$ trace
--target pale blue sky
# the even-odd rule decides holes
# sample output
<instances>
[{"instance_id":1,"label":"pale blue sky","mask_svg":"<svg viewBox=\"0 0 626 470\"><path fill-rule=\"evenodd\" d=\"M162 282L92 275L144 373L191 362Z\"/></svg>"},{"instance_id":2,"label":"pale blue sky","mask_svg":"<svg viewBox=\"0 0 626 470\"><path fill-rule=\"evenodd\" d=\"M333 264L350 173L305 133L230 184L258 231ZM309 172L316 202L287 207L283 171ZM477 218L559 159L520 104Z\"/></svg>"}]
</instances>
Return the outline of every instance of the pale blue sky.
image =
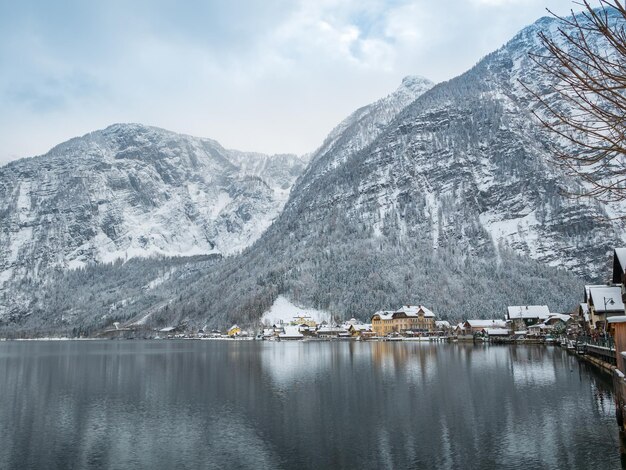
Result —
<instances>
[{"instance_id":1,"label":"pale blue sky","mask_svg":"<svg viewBox=\"0 0 626 470\"><path fill-rule=\"evenodd\" d=\"M140 122L217 140L227 147L273 153L282 152L305 153L316 149L330 129L353 110L395 90L404 75L417 74L438 82L462 73L525 26L546 15L546 6L561 14L576 6L569 0L244 0L183 1L163 0L54 1L0 0L0 162L43 153L61 141L118 122Z\"/></svg>"}]
</instances>

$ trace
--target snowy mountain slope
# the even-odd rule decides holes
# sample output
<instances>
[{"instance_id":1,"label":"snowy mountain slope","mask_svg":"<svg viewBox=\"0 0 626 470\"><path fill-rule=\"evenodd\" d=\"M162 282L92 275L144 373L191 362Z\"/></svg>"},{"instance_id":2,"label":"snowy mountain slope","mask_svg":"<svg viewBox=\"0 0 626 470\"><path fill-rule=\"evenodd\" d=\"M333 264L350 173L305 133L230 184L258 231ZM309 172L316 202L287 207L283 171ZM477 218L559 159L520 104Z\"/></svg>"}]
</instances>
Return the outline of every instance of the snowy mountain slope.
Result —
<instances>
[{"instance_id":1,"label":"snowy mountain slope","mask_svg":"<svg viewBox=\"0 0 626 470\"><path fill-rule=\"evenodd\" d=\"M414 206L420 216L418 222L429 221L419 235L430 237L434 249L454 244L468 253L478 250L486 243L492 243L497 254L499 246L505 245L517 253L556 267L565 267L584 277L600 277L606 264L606 254L612 247L626 242L623 221L609 219L626 214L626 204L606 206L596 201L566 198L563 194L576 189L579 183L566 178L551 162L551 150L557 141L540 127L530 112L536 105L520 82L545 91L549 78L539 74L528 53L542 53L537 34L541 30L558 35L555 19L543 18L520 33L502 48L486 57L470 71L423 94L410 105L365 150L344 153L338 160L332 151L316 159L294 188L293 194L283 217L301 213L300 204L321 214L331 208L344 207L348 221L369 224L378 238L390 224L398 224L400 237L410 236L416 227L408 223L404 214L407 205ZM333 173L316 169L334 167Z\"/></svg>"},{"instance_id":2,"label":"snowy mountain slope","mask_svg":"<svg viewBox=\"0 0 626 470\"><path fill-rule=\"evenodd\" d=\"M39 270L52 266L74 268L93 261L110 261L154 254L165 255L234 254L253 243L280 212L292 184L305 166L304 159L291 155L270 156L226 150L213 140L196 138L136 124L118 124L60 144L44 156L20 160L0 168L0 214L0 282L14 276L36 276Z\"/></svg>"},{"instance_id":3,"label":"snowy mountain slope","mask_svg":"<svg viewBox=\"0 0 626 470\"><path fill-rule=\"evenodd\" d=\"M417 98L433 87L434 83L427 79L419 76L407 76L402 81L401 85L392 93L371 104L361 107L336 126L327 137L322 145L313 154L309 165L303 177L302 185L308 185L318 178L323 177L326 172L333 170L344 163L347 158L366 147L380 135L388 124L402 111Z\"/></svg>"}]
</instances>

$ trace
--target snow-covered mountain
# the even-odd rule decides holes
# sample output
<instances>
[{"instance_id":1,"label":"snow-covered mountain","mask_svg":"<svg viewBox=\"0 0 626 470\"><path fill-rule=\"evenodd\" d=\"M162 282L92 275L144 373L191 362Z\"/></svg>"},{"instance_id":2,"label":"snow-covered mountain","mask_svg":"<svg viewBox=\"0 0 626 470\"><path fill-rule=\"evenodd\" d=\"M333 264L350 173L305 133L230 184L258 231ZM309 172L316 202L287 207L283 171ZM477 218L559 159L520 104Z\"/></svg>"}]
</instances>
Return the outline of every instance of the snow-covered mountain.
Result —
<instances>
[{"instance_id":1,"label":"snow-covered mountain","mask_svg":"<svg viewBox=\"0 0 626 470\"><path fill-rule=\"evenodd\" d=\"M19 269L15 259L73 266L67 260L77 263L141 249L173 253L232 252L249 245L242 254L215 261L168 264L164 261L87 269L84 276L55 273L40 294L21 295L21 304L0 301L0 314L9 311L13 322L32 312L29 325L74 323L91 328L115 319L159 324L183 321L220 325L257 320L281 295L298 305L319 309L343 317L368 318L373 311L402 304L427 304L439 315L474 317L501 317L507 305L548 304L553 312L576 306L583 280L604 280L610 249L625 242L624 204L606 206L595 200L571 199L564 194L578 189L580 183L563 174L552 162L553 149L560 144L530 113L538 107L522 83L552 99L547 81L527 55L542 52L537 32L558 34L555 19L543 18L459 77L434 86L426 80L409 76L393 94L355 112L333 130L302 173L302 161L291 157L265 157L223 150L215 142L167 134L169 138L147 136L164 131L111 128L65 144L45 157L17 162L0 170L2 210L2 237L12 236L5 269ZM102 275L124 278L124 299L111 299L115 283L103 281L109 288L102 294L92 281ZM145 227L146 240L134 236L136 227ZM235 234L232 244L225 243L229 234ZM117 199L125 203L114 211Z\"/></svg>"},{"instance_id":2,"label":"snow-covered mountain","mask_svg":"<svg viewBox=\"0 0 626 470\"><path fill-rule=\"evenodd\" d=\"M333 129L320 147L313 154L303 183L307 185L343 164L348 157L366 147L378 137L395 117L417 98L433 87L434 83L424 77L416 76L407 76L402 81L401 85L392 93L371 104L361 107L349 116Z\"/></svg>"},{"instance_id":3,"label":"snow-covered mountain","mask_svg":"<svg viewBox=\"0 0 626 470\"><path fill-rule=\"evenodd\" d=\"M208 278L205 284L219 289L220 297L214 316L236 319L256 308L260 314L276 295L285 295L299 304L322 309L339 315L366 318L373 311L403 303L419 303L432 306L438 313L459 316L501 316L507 304L548 304L555 312L575 306L582 279L602 280L606 276L611 248L624 243L624 222L614 217L626 213L624 205L605 206L598 201L566 197L580 185L553 164L552 155L559 142L540 125L530 112L538 106L521 82L541 93L550 93L548 80L529 58L529 53L543 53L537 33L558 34L556 19L544 18L524 30L463 75L430 88L380 126L361 125L359 110L334 130L295 185L280 217L243 257ZM249 272L249 278L237 276L238 292L230 294L225 284L234 284L228 273Z\"/></svg>"},{"instance_id":4,"label":"snow-covered mountain","mask_svg":"<svg viewBox=\"0 0 626 470\"><path fill-rule=\"evenodd\" d=\"M555 103L558 97L549 94L550 77L544 76L530 58L530 54L543 55L545 51L538 37L540 30L558 37L557 19L543 18L521 32L500 49L486 57L465 74L437 86L422 94L392 120L377 120L383 124L374 133L371 126L339 125L327 140L295 187L281 219L294 218L289 224L300 223L304 205L310 217L320 219L340 212L345 224L368 226L374 239L384 238L392 226L394 235L406 240L415 237L429 240L433 250L454 246L466 253L478 252L490 244L496 258L501 248L509 248L516 253L552 266L566 268L584 278L602 278L611 248L626 242L625 223L619 218L626 215L626 203L606 205L594 200L569 198L565 194L577 192L580 182L568 178L552 162L553 149L561 143L543 129L531 113L539 107L525 86L544 94ZM602 48L601 38L592 38L597 48ZM353 121L358 111L345 122Z\"/></svg>"},{"instance_id":5,"label":"snow-covered mountain","mask_svg":"<svg viewBox=\"0 0 626 470\"><path fill-rule=\"evenodd\" d=\"M185 256L216 253L225 254L237 253L255 241L282 209L292 184L305 167L306 159L291 155L266 155L227 150L214 140L197 138L137 124L117 124L58 145L44 156L15 161L0 169L0 282L14 277L33 276L49 267L74 268L96 261L104 262L152 255Z\"/></svg>"}]
</instances>

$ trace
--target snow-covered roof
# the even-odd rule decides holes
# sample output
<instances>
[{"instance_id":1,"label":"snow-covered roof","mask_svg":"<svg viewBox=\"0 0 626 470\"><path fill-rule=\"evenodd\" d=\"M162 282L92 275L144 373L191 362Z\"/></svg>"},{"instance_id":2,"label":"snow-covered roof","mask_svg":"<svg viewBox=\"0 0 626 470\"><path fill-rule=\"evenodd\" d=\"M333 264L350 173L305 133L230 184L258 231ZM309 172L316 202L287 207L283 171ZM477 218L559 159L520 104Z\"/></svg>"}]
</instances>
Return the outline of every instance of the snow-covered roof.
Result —
<instances>
[{"instance_id":1,"label":"snow-covered roof","mask_svg":"<svg viewBox=\"0 0 626 470\"><path fill-rule=\"evenodd\" d=\"M388 320L392 319L393 311L384 311L380 310L382 311L378 311L373 314L372 318L375 316L379 316L381 320Z\"/></svg>"},{"instance_id":2,"label":"snow-covered roof","mask_svg":"<svg viewBox=\"0 0 626 470\"><path fill-rule=\"evenodd\" d=\"M358 331L366 331L371 330L372 326L371 324L351 324L350 327L355 330Z\"/></svg>"},{"instance_id":3,"label":"snow-covered roof","mask_svg":"<svg viewBox=\"0 0 626 470\"><path fill-rule=\"evenodd\" d=\"M549 318L548 318L543 322L545 323L551 320L556 319L562 320L562 321L566 323L572 319L573 318L569 315L565 314L561 314L555 313L557 314L550 314Z\"/></svg>"},{"instance_id":4,"label":"snow-covered roof","mask_svg":"<svg viewBox=\"0 0 626 470\"><path fill-rule=\"evenodd\" d=\"M396 314L403 313L408 317L416 317L422 314L428 318L434 318L435 314L427 308L421 305L417 306L402 306L401 308L394 311L383 311L383 310L375 312L372 316L372 318L375 316L379 316L381 320L389 320L393 319Z\"/></svg>"},{"instance_id":5,"label":"snow-covered roof","mask_svg":"<svg viewBox=\"0 0 626 470\"><path fill-rule=\"evenodd\" d=\"M299 327L297 326L285 326L284 329L284 333L280 333L279 336L281 338L302 338L303 334L299 332Z\"/></svg>"},{"instance_id":6,"label":"snow-covered roof","mask_svg":"<svg viewBox=\"0 0 626 470\"><path fill-rule=\"evenodd\" d=\"M589 302L590 292L591 288L599 288L608 287L604 284L600 284L602 285L585 285L585 292L584 301L585 303Z\"/></svg>"},{"instance_id":7,"label":"snow-covered roof","mask_svg":"<svg viewBox=\"0 0 626 470\"><path fill-rule=\"evenodd\" d=\"M620 315L622 316L617 316L609 317L607 321L609 322L607 323L626 323L626 315Z\"/></svg>"},{"instance_id":8,"label":"snow-covered roof","mask_svg":"<svg viewBox=\"0 0 626 470\"><path fill-rule=\"evenodd\" d=\"M587 314L589 311L589 307L587 303L580 303L580 307L581 311L583 314Z\"/></svg>"},{"instance_id":9,"label":"snow-covered roof","mask_svg":"<svg viewBox=\"0 0 626 470\"><path fill-rule=\"evenodd\" d=\"M421 313L426 317L435 317L434 313L430 310L422 305L414 306L406 305L408 306L403 306L395 312L402 312L409 316L417 316Z\"/></svg>"},{"instance_id":10,"label":"snow-covered roof","mask_svg":"<svg viewBox=\"0 0 626 470\"><path fill-rule=\"evenodd\" d=\"M177 328L173 326L168 326L170 327L165 327L159 330L161 332L170 332L175 330Z\"/></svg>"},{"instance_id":11,"label":"snow-covered roof","mask_svg":"<svg viewBox=\"0 0 626 470\"><path fill-rule=\"evenodd\" d=\"M528 306L510 306L507 308L508 312L508 319L531 319L535 318L544 319L550 317L550 312L548 306L544 305L532 305Z\"/></svg>"},{"instance_id":12,"label":"snow-covered roof","mask_svg":"<svg viewBox=\"0 0 626 470\"><path fill-rule=\"evenodd\" d=\"M438 327L450 328L450 326L451 326L449 322L444 320L439 320L441 321L435 321L435 325Z\"/></svg>"},{"instance_id":13,"label":"snow-covered roof","mask_svg":"<svg viewBox=\"0 0 626 470\"><path fill-rule=\"evenodd\" d=\"M624 306L621 295L621 286L609 286L595 287L596 286L590 288L589 292L591 301L593 304L596 312L617 312L624 311Z\"/></svg>"},{"instance_id":14,"label":"snow-covered roof","mask_svg":"<svg viewBox=\"0 0 626 470\"><path fill-rule=\"evenodd\" d=\"M477 319L479 320L473 319L475 320L467 320L466 323L472 328L499 328L506 327L506 321L502 320L483 320Z\"/></svg>"},{"instance_id":15,"label":"snow-covered roof","mask_svg":"<svg viewBox=\"0 0 626 470\"><path fill-rule=\"evenodd\" d=\"M502 336L507 335L509 334L509 330L501 328L485 328L484 331L488 336Z\"/></svg>"},{"instance_id":16,"label":"snow-covered roof","mask_svg":"<svg viewBox=\"0 0 626 470\"><path fill-rule=\"evenodd\" d=\"M239 328L237 324L235 324L231 326L228 331Z\"/></svg>"},{"instance_id":17,"label":"snow-covered roof","mask_svg":"<svg viewBox=\"0 0 626 470\"><path fill-rule=\"evenodd\" d=\"M336 334L348 332L345 328L337 326L321 326L317 331L318 335L320 333L336 333Z\"/></svg>"}]
</instances>

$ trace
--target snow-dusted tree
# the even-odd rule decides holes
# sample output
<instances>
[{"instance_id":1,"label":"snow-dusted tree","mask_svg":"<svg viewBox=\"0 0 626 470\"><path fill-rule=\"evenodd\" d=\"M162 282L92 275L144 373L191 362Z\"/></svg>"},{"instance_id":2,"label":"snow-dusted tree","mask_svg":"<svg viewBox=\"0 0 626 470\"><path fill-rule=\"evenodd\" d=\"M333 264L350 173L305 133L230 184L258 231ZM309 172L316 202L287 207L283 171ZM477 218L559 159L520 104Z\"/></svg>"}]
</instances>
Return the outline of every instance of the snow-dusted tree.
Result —
<instances>
[{"instance_id":1,"label":"snow-dusted tree","mask_svg":"<svg viewBox=\"0 0 626 470\"><path fill-rule=\"evenodd\" d=\"M577 4L583 7L582 13L565 17L556 16L560 23L558 34L543 31L538 34L546 52L530 56L550 80L549 89L528 88L542 106L533 112L549 130L557 134L565 145L556 150L556 161L584 183L576 195L593 197L604 202L626 200L626 9L620 0L600 0L599 7L594 8L587 0Z\"/></svg>"}]
</instances>

